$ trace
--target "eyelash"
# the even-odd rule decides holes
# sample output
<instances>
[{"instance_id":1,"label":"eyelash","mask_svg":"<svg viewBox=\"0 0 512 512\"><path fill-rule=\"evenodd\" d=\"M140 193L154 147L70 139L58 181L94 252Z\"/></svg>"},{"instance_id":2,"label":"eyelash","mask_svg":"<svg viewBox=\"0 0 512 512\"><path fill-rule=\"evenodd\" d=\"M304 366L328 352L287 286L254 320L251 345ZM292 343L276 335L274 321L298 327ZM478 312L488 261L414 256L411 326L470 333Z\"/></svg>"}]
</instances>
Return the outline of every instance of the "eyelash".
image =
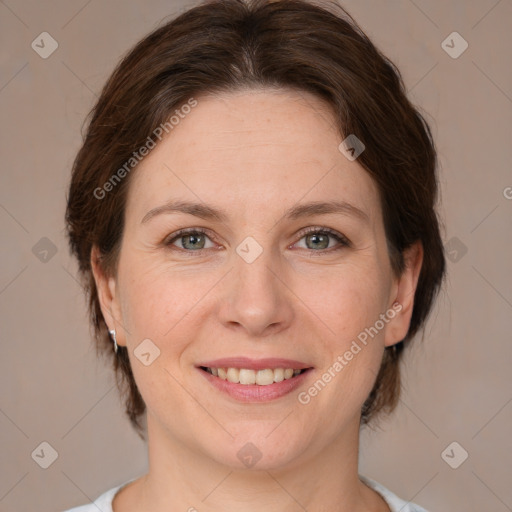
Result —
<instances>
[{"instance_id":1,"label":"eyelash","mask_svg":"<svg viewBox=\"0 0 512 512\"><path fill-rule=\"evenodd\" d=\"M352 246L348 239L339 233L329 228L311 227L301 231L299 241L306 236L313 234L326 234L337 240L341 244L337 247L317 250L311 249L304 249L313 253L322 253L336 251L346 247ZM213 237L209 235L209 231L203 228L185 228L171 235L164 243L167 246L173 246L173 242L187 235L198 234L202 234L208 236L208 238L213 239ZM211 248L205 248L197 250L190 250L174 246L171 248L185 253L189 253L191 257L195 253L199 253L199 254Z\"/></svg>"}]
</instances>

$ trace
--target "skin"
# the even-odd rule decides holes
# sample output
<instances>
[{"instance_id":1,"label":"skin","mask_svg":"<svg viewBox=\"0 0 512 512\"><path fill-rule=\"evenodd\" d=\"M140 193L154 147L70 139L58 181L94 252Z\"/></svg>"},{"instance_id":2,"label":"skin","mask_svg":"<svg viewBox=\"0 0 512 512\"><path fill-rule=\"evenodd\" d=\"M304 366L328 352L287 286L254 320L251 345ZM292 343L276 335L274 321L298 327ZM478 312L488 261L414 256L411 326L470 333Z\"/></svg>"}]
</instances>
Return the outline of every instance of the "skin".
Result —
<instances>
[{"instance_id":1,"label":"skin","mask_svg":"<svg viewBox=\"0 0 512 512\"><path fill-rule=\"evenodd\" d=\"M125 214L126 224L115 276L102 271L94 248L91 258L104 316L110 329L116 329L118 344L128 347L135 379L147 406L149 472L119 492L113 502L114 512L141 511L300 511L378 512L390 510L381 497L358 479L358 459L360 410L374 383L385 347L401 341L408 331L423 253L419 242L406 253L407 269L399 279L392 275L377 187L357 161L349 161L337 148L342 140L328 106L315 96L303 92L264 89L240 91L196 98L199 103L133 171ZM238 355L254 358L281 357L304 361L314 368L302 388L272 402L242 404L213 388L194 366L202 361ZM306 406L298 402L297 393L308 389L350 346L359 333L376 322L397 301L403 308ZM309 201L345 200L368 214L368 223L347 214L313 215L294 220L282 217L286 209ZM163 213L141 223L146 213L172 199L202 202L226 210L228 221L205 220L185 213ZM329 236L329 245L301 233L306 227L331 228L351 241L348 247ZM160 349L160 356L146 367L132 353L147 337ZM254 238L264 251L253 263L247 263L235 250L248 235ZM255 466L247 469L236 454L249 441L263 454ZM181 228L205 228L209 232L198 241L204 249L200 253L189 237L170 239Z\"/></svg>"}]
</instances>

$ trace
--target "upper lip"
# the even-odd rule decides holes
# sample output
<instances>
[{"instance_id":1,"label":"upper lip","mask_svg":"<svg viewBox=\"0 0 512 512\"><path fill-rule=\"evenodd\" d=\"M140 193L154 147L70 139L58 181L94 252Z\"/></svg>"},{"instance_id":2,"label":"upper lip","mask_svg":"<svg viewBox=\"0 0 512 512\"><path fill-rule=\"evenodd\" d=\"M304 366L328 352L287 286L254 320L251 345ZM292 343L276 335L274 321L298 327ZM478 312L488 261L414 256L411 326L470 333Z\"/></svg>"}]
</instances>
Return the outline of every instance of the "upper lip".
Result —
<instances>
[{"instance_id":1,"label":"upper lip","mask_svg":"<svg viewBox=\"0 0 512 512\"><path fill-rule=\"evenodd\" d=\"M303 369L311 368L312 366L300 361L282 358L273 358L253 359L241 356L239 357L232 357L224 358L202 362L196 366L198 367L221 368L233 368L258 370L282 368Z\"/></svg>"}]
</instances>

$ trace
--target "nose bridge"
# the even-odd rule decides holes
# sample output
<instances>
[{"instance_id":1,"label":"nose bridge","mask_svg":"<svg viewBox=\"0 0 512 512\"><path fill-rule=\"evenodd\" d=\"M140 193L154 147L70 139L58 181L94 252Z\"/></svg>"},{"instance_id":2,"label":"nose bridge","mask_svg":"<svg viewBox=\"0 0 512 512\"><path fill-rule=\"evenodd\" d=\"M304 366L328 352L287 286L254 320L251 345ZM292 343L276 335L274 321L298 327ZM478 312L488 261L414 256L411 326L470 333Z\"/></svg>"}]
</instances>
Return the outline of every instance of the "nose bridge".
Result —
<instances>
[{"instance_id":1,"label":"nose bridge","mask_svg":"<svg viewBox=\"0 0 512 512\"><path fill-rule=\"evenodd\" d=\"M257 241L252 237L248 237L240 243L236 249L235 265L234 269L238 285L235 289L235 293L237 293L239 301L252 302L256 308L265 306L268 307L270 303L275 302L279 293L279 287L276 282L275 270L272 269L280 266L279 258L275 253L268 240L266 245Z\"/></svg>"},{"instance_id":2,"label":"nose bridge","mask_svg":"<svg viewBox=\"0 0 512 512\"><path fill-rule=\"evenodd\" d=\"M274 252L271 247L264 247L259 244L253 239L242 243L237 247L235 261L235 271L239 285L239 289L245 292L252 290L251 296L256 296L260 294L274 296L276 291L274 281L276 280L274 267L279 266L278 258L275 257Z\"/></svg>"},{"instance_id":3,"label":"nose bridge","mask_svg":"<svg viewBox=\"0 0 512 512\"><path fill-rule=\"evenodd\" d=\"M288 323L291 317L291 305L286 292L286 288L279 277L282 261L274 248L259 242L254 237L247 237L237 247L233 257L232 282L226 298L223 316L223 320L242 325L251 335L261 335L271 324L274 329ZM268 244L271 237L266 237Z\"/></svg>"}]
</instances>

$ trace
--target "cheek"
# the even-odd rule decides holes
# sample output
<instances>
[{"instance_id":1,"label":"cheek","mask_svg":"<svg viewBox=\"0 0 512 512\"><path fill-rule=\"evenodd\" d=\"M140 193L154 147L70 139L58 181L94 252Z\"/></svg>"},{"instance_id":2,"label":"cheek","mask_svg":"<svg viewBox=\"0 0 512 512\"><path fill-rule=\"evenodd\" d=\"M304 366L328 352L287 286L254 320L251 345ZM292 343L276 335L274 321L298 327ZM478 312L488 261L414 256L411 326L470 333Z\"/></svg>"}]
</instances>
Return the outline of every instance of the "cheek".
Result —
<instances>
[{"instance_id":1,"label":"cheek","mask_svg":"<svg viewBox=\"0 0 512 512\"><path fill-rule=\"evenodd\" d=\"M204 294L206 285L203 281L196 280L185 272L176 272L141 258L140 261L126 262L124 272L119 274L122 285L121 298L123 320L129 332L128 338L141 337L153 338L160 340L176 326L193 308ZM137 340L131 339L132 343Z\"/></svg>"},{"instance_id":2,"label":"cheek","mask_svg":"<svg viewBox=\"0 0 512 512\"><path fill-rule=\"evenodd\" d=\"M361 266L356 267L348 265L337 272L331 272L324 279L319 279L314 282L307 280L296 283L301 289L298 295L308 298L304 301L318 319L318 325L328 333L328 337L336 340L341 349L348 339L353 339L361 332L372 325L378 320L381 313L385 313L388 289L386 285L385 277L381 275L375 265Z\"/></svg>"},{"instance_id":3,"label":"cheek","mask_svg":"<svg viewBox=\"0 0 512 512\"><path fill-rule=\"evenodd\" d=\"M375 265L364 269L346 268L336 276L329 279L324 287L310 287L311 308L318 318L318 328L325 334L319 337L321 345L319 352L324 354L318 389L329 388L327 392L322 391L319 403L326 407L331 403L339 404L340 408L333 411L334 416L345 414L347 410L357 410L356 405L362 403L370 392L379 369L384 349L384 335L387 323L381 320L381 315L386 315L388 289L383 275ZM389 322L391 317L384 317Z\"/></svg>"},{"instance_id":4,"label":"cheek","mask_svg":"<svg viewBox=\"0 0 512 512\"><path fill-rule=\"evenodd\" d=\"M155 269L139 269L144 271L137 274L137 267L131 266L132 277L125 281L123 304L123 319L126 325L130 361L135 380L149 411L159 411L163 404L170 407L170 411L176 410L185 411L192 415L197 414L190 403L190 397L181 387L182 375L179 366L183 353L194 337L188 317L199 299L197 288L192 287L181 278ZM143 353L150 353L144 362Z\"/></svg>"}]
</instances>

